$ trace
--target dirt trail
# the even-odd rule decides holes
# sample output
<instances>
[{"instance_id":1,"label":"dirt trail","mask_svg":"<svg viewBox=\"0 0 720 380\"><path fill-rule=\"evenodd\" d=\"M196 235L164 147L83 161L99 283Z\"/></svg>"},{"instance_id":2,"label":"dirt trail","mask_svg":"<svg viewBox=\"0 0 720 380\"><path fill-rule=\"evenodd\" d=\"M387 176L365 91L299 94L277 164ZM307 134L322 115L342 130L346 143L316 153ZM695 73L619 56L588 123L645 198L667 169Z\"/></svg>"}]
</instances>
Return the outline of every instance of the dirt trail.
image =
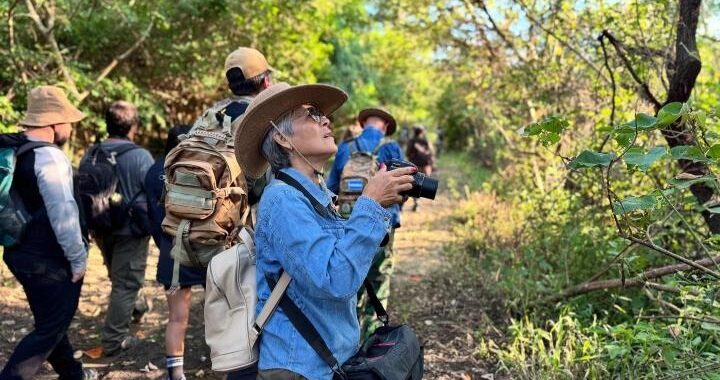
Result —
<instances>
[{"instance_id":1,"label":"dirt trail","mask_svg":"<svg viewBox=\"0 0 720 380\"><path fill-rule=\"evenodd\" d=\"M396 231L394 273L391 286L390 313L396 322L410 323L425 345L425 379L493 379L494 364L479 359L475 352L481 336L499 337L500 333L498 325L502 323L502 302L495 292L486 289L481 273L474 273L467 268L457 267L456 260L452 260L446 248L454 238L450 217L457 205L446 185L450 175L462 186L462 180L448 170L437 173L443 185L434 201L420 199L418 211L412 212L412 200L407 203L403 211L402 227Z\"/></svg>"},{"instance_id":2,"label":"dirt trail","mask_svg":"<svg viewBox=\"0 0 720 380\"><path fill-rule=\"evenodd\" d=\"M499 336L496 324L501 306L495 295L483 287L484 282L478 275L453 265L444 248L454 238L449 217L456 204L446 187L442 187L436 201L420 200L420 208L415 212L411 211L412 201L408 202L403 213L403 226L396 234L395 274L393 280L390 304L390 312L394 323L409 323L416 331L425 344L426 379L492 379L493 364L478 359L474 352L481 336ZM148 260L144 293L153 306L141 323L132 326L132 332L143 339L140 346L111 358L92 359L84 354L83 359L86 367L97 368L106 379L165 379L164 362L164 329L167 319L167 308L163 289L155 280L158 250L153 247ZM77 350L88 350L100 345L99 331L104 319L110 285L99 251L93 248L78 311L69 331L71 341ZM5 363L18 340L32 328L32 318L21 288L4 264L0 264L0 365ZM204 342L202 299L202 287L193 290L193 304L186 344L185 366L188 379L223 379L209 369L209 351ZM54 373L46 364L37 379L57 379ZM143 371L150 362L160 368L147 372ZM440 172L441 181L447 183L444 173Z\"/></svg>"}]
</instances>

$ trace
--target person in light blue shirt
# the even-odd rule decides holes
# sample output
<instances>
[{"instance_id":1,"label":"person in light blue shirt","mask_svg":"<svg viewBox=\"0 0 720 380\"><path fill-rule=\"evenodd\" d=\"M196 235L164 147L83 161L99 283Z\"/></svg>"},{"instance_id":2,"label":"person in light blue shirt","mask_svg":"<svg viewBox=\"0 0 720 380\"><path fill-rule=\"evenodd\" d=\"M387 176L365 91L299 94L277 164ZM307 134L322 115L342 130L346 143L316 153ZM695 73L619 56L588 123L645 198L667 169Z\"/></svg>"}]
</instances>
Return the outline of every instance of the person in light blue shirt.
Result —
<instances>
[{"instance_id":1,"label":"person in light blue shirt","mask_svg":"<svg viewBox=\"0 0 720 380\"><path fill-rule=\"evenodd\" d=\"M375 153L378 163L384 163L391 159L404 159L400 145L388 137L394 134L397 124L393 116L383 108L368 108L360 111L357 118L363 128L362 133L357 137L341 144L336 155L327 184L331 191L338 193L342 172L353 152L364 152ZM389 208L391 215L391 228L389 234L389 242L383 247L379 249L368 275L368 279L376 290L378 298L387 309L390 292L390 286L393 269L393 248L395 229L400 227L400 204L395 204ZM374 309L368 301L367 296L361 292L358 312L361 317L361 330L364 337L368 336L381 325L375 317Z\"/></svg>"},{"instance_id":2,"label":"person in light blue shirt","mask_svg":"<svg viewBox=\"0 0 720 380\"><path fill-rule=\"evenodd\" d=\"M341 106L348 97L343 91L332 86L318 84L292 87L285 83L277 83L255 98L236 128L235 146L237 159L246 174L257 178L263 174L269 164L277 177L266 188L260 202L256 229L258 314L272 292L268 281L277 281L284 270L293 279L286 293L313 325L339 363L343 363L356 353L360 343L360 329L356 312L357 294L391 222L391 213L387 208L404 200L400 193L411 188L413 168L405 168L388 172L383 168L368 182L349 219L340 218L333 206L333 194L325 185L321 176L324 165L337 150L328 115ZM332 379L333 371L296 329L280 306L271 316L260 336L259 379L308 379L315 380ZM300 191L277 176L288 176L308 192L307 197ZM319 213L312 204L318 204L328 212Z\"/></svg>"}]
</instances>

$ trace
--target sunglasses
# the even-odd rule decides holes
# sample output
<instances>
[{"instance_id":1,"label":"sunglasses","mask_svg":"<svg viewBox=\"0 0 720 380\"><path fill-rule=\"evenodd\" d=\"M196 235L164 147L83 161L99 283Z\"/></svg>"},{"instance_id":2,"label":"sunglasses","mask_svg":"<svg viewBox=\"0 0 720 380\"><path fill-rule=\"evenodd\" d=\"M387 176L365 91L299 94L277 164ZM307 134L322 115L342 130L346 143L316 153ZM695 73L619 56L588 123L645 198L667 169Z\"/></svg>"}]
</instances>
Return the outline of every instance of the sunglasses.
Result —
<instances>
[{"instance_id":1,"label":"sunglasses","mask_svg":"<svg viewBox=\"0 0 720 380\"><path fill-rule=\"evenodd\" d=\"M321 111L317 108L313 106L308 107L304 107L299 111L303 113L298 118L306 117L312 120L316 123L320 125L322 124L323 118L328 118L328 120L333 121Z\"/></svg>"}]
</instances>

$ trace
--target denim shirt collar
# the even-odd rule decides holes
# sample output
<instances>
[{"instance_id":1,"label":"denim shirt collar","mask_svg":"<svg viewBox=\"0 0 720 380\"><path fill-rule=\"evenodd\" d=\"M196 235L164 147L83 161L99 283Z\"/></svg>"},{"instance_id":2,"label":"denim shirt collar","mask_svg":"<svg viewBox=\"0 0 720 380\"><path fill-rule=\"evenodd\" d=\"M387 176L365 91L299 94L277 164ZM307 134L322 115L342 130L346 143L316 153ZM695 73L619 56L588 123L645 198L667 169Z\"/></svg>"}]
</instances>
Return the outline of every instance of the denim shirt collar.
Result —
<instances>
[{"instance_id":1,"label":"denim shirt collar","mask_svg":"<svg viewBox=\"0 0 720 380\"><path fill-rule=\"evenodd\" d=\"M323 206L329 206L334 195L325 185L323 180L319 185L314 183L304 174L294 168L290 167L286 168L280 170L297 181Z\"/></svg>"}]
</instances>

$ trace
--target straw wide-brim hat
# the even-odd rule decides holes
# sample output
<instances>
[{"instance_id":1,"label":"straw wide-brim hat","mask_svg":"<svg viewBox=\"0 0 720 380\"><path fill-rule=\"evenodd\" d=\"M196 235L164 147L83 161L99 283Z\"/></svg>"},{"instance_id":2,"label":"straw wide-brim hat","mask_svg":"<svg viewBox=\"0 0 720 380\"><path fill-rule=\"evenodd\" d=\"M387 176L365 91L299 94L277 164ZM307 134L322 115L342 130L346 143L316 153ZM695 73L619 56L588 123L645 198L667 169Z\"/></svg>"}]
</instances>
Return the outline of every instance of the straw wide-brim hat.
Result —
<instances>
[{"instance_id":1,"label":"straw wide-brim hat","mask_svg":"<svg viewBox=\"0 0 720 380\"><path fill-rule=\"evenodd\" d=\"M316 107L326 115L330 115L336 110L347 100L348 96L344 91L334 86L323 84L316 84L293 86L283 82L271 86L258 94L252 101L243 115L234 122L233 129L235 133L234 147L237 159L245 175L255 178L261 177L266 171L268 167L268 163L261 153L261 145L271 126L270 122L275 121L285 113L305 104L311 104Z\"/></svg>"},{"instance_id":2,"label":"straw wide-brim hat","mask_svg":"<svg viewBox=\"0 0 720 380\"><path fill-rule=\"evenodd\" d=\"M381 118L388 123L386 131L386 136L390 136L395 132L397 125L395 118L391 114L385 110L381 108L367 108L360 111L357 118L363 128L364 128L364 123L367 118L371 116L376 116Z\"/></svg>"},{"instance_id":3,"label":"straw wide-brim hat","mask_svg":"<svg viewBox=\"0 0 720 380\"><path fill-rule=\"evenodd\" d=\"M42 127L60 124L77 122L85 118L85 114L80 111L70 103L62 89L54 86L41 86L31 90L27 102L27 110L24 118L18 124L28 127Z\"/></svg>"}]
</instances>

